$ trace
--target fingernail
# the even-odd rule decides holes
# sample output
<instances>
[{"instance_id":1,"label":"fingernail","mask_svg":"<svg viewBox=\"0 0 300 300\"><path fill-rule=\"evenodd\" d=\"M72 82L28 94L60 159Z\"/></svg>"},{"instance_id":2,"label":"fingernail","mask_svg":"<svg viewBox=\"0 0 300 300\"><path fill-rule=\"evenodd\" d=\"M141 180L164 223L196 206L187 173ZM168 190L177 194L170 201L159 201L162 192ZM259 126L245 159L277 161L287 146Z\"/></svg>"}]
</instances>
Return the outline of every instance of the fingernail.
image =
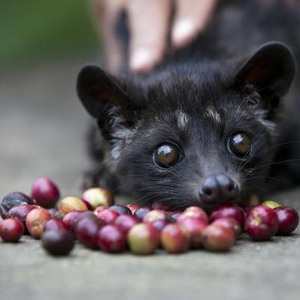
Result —
<instances>
[{"instance_id":1,"label":"fingernail","mask_svg":"<svg viewBox=\"0 0 300 300\"><path fill-rule=\"evenodd\" d=\"M141 49L138 49L134 52L130 61L130 69L135 72L147 72L151 69L154 64L154 59L151 53L148 49L144 48L139 48Z\"/></svg>"},{"instance_id":2,"label":"fingernail","mask_svg":"<svg viewBox=\"0 0 300 300\"><path fill-rule=\"evenodd\" d=\"M194 22L190 19L186 18L186 19L179 20L175 25L172 32L172 38L174 45L179 47L185 45L190 39L193 36L195 27L194 24Z\"/></svg>"}]
</instances>

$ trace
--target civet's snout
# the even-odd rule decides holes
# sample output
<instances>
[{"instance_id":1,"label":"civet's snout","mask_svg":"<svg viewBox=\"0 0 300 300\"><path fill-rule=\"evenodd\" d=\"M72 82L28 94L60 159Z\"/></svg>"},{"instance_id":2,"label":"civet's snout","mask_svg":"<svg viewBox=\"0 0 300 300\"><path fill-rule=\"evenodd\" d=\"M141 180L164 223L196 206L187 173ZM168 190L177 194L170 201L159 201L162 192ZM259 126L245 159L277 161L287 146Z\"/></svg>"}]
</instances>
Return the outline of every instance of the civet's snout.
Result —
<instances>
[{"instance_id":1,"label":"civet's snout","mask_svg":"<svg viewBox=\"0 0 300 300\"><path fill-rule=\"evenodd\" d=\"M239 187L236 181L228 176L223 174L217 175L211 175L204 180L200 188L199 192L200 196L200 200L206 205L216 205L220 203L230 203L234 201L238 197L239 193Z\"/></svg>"}]
</instances>

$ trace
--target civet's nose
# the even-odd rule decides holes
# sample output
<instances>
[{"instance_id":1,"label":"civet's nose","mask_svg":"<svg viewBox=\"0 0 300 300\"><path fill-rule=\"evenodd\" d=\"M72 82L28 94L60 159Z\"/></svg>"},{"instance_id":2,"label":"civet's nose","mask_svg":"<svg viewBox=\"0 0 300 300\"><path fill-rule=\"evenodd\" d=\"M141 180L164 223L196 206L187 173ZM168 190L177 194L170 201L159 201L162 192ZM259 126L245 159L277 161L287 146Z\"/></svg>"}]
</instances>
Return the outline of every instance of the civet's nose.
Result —
<instances>
[{"instance_id":1,"label":"civet's nose","mask_svg":"<svg viewBox=\"0 0 300 300\"><path fill-rule=\"evenodd\" d=\"M207 204L214 204L230 202L234 200L238 196L239 192L239 188L236 182L226 175L221 174L219 175L212 175L205 179L200 189L200 197L203 202Z\"/></svg>"}]
</instances>

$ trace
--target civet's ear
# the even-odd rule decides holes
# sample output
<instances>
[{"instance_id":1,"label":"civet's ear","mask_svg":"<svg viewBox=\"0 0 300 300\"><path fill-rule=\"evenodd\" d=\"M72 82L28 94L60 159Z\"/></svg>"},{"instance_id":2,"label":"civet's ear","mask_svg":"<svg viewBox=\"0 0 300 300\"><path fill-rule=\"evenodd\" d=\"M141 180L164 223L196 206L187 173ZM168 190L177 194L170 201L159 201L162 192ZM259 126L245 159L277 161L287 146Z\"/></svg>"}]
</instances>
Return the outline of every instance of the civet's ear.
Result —
<instances>
[{"instance_id":1,"label":"civet's ear","mask_svg":"<svg viewBox=\"0 0 300 300\"><path fill-rule=\"evenodd\" d=\"M98 119L108 107L116 107L124 109L129 105L129 99L125 91L120 87L115 79L100 68L96 66L92 65L86 65L80 72L77 79L77 92L80 99L85 108L91 116Z\"/></svg>"},{"instance_id":2,"label":"civet's ear","mask_svg":"<svg viewBox=\"0 0 300 300\"><path fill-rule=\"evenodd\" d=\"M137 89L130 85L131 81L130 77L122 81L110 75L97 66L91 65L87 65L79 73L77 81L77 92L79 97L85 108L92 117L96 118L103 137L109 140L116 136L116 132L120 129L132 129L135 125L137 121L141 116L141 111L145 106L145 101L143 101L143 97L137 97L136 94L130 98L124 88L129 89L129 84L131 87L131 94Z\"/></svg>"},{"instance_id":3,"label":"civet's ear","mask_svg":"<svg viewBox=\"0 0 300 300\"><path fill-rule=\"evenodd\" d=\"M288 92L296 72L296 65L294 57L290 49L284 44L276 42L272 42L265 44L256 51L238 70L235 76L236 80L235 84L239 86L248 85L253 85L262 98L266 97L269 99L273 97L282 97Z\"/></svg>"}]
</instances>

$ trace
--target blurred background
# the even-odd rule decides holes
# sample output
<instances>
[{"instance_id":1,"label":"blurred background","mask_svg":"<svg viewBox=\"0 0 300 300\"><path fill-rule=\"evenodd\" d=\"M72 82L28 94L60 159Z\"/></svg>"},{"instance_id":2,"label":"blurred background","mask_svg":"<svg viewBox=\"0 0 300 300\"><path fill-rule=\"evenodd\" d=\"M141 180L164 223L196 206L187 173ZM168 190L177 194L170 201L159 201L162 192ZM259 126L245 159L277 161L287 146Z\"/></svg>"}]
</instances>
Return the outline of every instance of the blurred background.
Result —
<instances>
[{"instance_id":1,"label":"blurred background","mask_svg":"<svg viewBox=\"0 0 300 300\"><path fill-rule=\"evenodd\" d=\"M88 160L85 154L84 138L90 119L82 107L76 95L75 85L78 72L83 65L89 62L97 62L101 52L101 39L96 35L90 15L89 1L75 0L54 0L50 1L32 0L24 1L14 0L8 1L0 0L0 36L1 40L0 53L0 147L0 199L9 192L17 190L29 193L32 181L41 176L47 176L53 178L61 188L62 195L73 195L80 192L79 186L80 176L84 170L88 168Z\"/></svg>"},{"instance_id":2,"label":"blurred background","mask_svg":"<svg viewBox=\"0 0 300 300\"><path fill-rule=\"evenodd\" d=\"M0 66L8 68L22 64L36 63L45 60L67 58L74 58L86 53L94 53L96 48L99 44L99 39L96 35L91 22L88 1L72 0L60 0L44 1L36 0L20 1L16 0L6 1L1 0L0 3L0 35L1 39L0 56Z\"/></svg>"}]
</instances>

